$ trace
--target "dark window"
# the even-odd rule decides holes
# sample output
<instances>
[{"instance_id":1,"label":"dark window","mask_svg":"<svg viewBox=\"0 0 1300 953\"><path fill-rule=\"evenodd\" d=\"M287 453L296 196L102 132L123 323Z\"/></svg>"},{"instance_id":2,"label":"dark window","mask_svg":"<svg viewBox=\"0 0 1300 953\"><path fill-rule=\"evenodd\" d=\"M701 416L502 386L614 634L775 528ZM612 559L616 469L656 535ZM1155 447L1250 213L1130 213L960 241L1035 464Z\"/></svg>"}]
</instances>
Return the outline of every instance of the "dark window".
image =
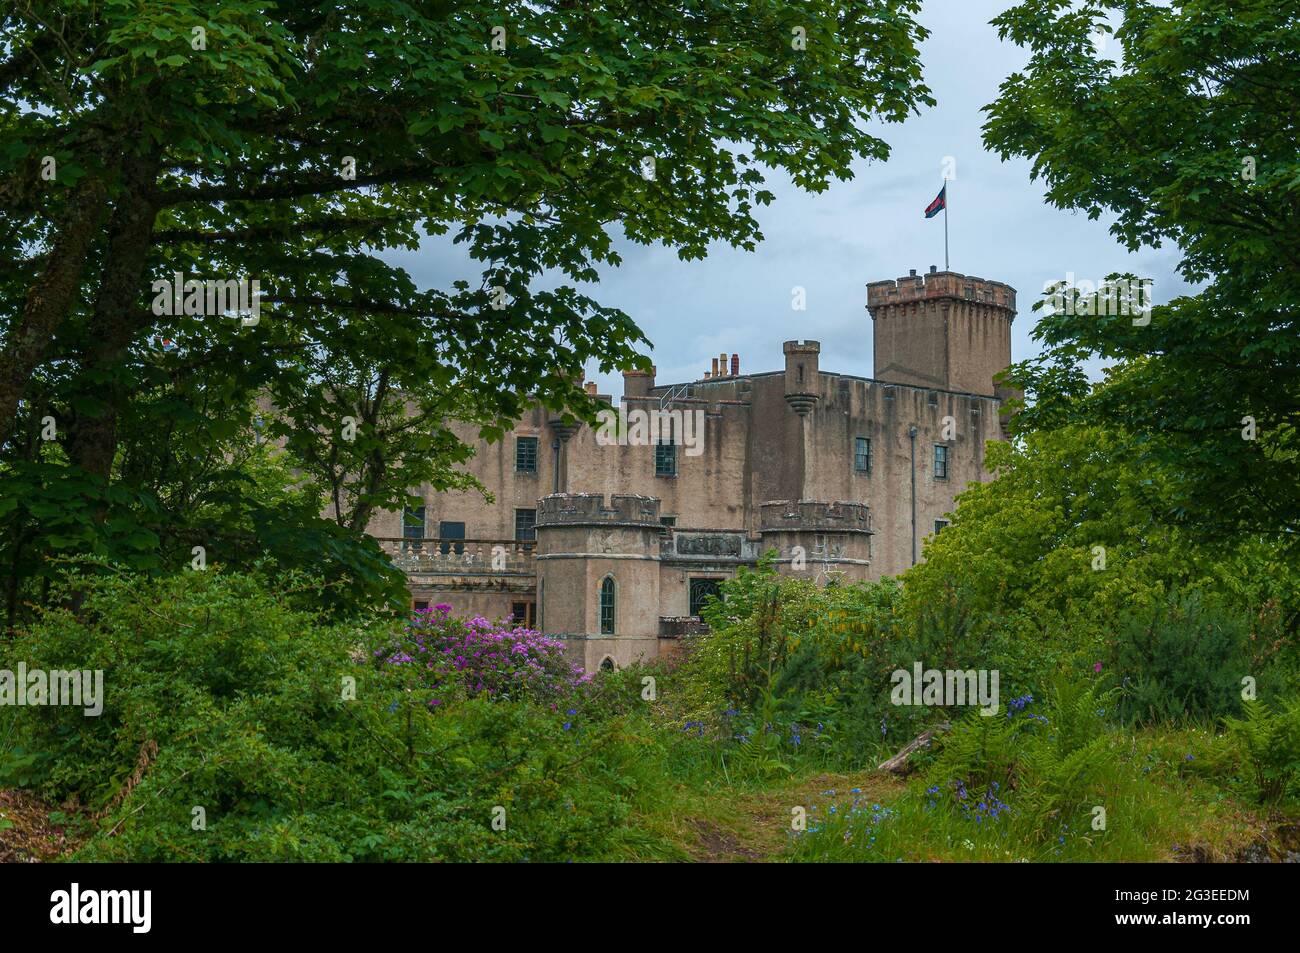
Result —
<instances>
[{"instance_id":1,"label":"dark window","mask_svg":"<svg viewBox=\"0 0 1300 953\"><path fill-rule=\"evenodd\" d=\"M855 438L854 455L854 465L856 471L863 472L871 472L871 442L870 438L859 437Z\"/></svg>"},{"instance_id":2,"label":"dark window","mask_svg":"<svg viewBox=\"0 0 1300 953\"><path fill-rule=\"evenodd\" d=\"M950 525L950 521L945 519L936 519L934 522L934 532L936 535L949 525Z\"/></svg>"},{"instance_id":3,"label":"dark window","mask_svg":"<svg viewBox=\"0 0 1300 953\"><path fill-rule=\"evenodd\" d=\"M421 550L421 541L425 536L425 507L421 505L416 507L405 507L403 513L402 534L405 541L402 548L417 551Z\"/></svg>"},{"instance_id":4,"label":"dark window","mask_svg":"<svg viewBox=\"0 0 1300 953\"><path fill-rule=\"evenodd\" d=\"M515 540L531 541L536 539L535 525L536 509L515 509Z\"/></svg>"},{"instance_id":5,"label":"dark window","mask_svg":"<svg viewBox=\"0 0 1300 953\"><path fill-rule=\"evenodd\" d=\"M615 665L612 659L607 656L600 664L600 669L604 671L611 672L615 670Z\"/></svg>"},{"instance_id":6,"label":"dark window","mask_svg":"<svg viewBox=\"0 0 1300 953\"><path fill-rule=\"evenodd\" d=\"M516 437L516 470L520 472L536 472L538 456L538 437Z\"/></svg>"},{"instance_id":7,"label":"dark window","mask_svg":"<svg viewBox=\"0 0 1300 953\"><path fill-rule=\"evenodd\" d=\"M655 448L655 476L675 476L677 472L677 465L676 446L670 441L665 442L661 439Z\"/></svg>"},{"instance_id":8,"label":"dark window","mask_svg":"<svg viewBox=\"0 0 1300 953\"><path fill-rule=\"evenodd\" d=\"M660 518L660 523L663 528L661 531L661 535L667 537L669 534L671 528L675 527L676 523L676 516L664 516Z\"/></svg>"},{"instance_id":9,"label":"dark window","mask_svg":"<svg viewBox=\"0 0 1300 953\"><path fill-rule=\"evenodd\" d=\"M464 550L463 543L456 543L444 542L450 540L465 540L465 522L458 522L440 521L438 535L439 539L444 541L440 546L441 553L445 555L451 551L454 545L454 550L457 555L463 554Z\"/></svg>"},{"instance_id":10,"label":"dark window","mask_svg":"<svg viewBox=\"0 0 1300 953\"><path fill-rule=\"evenodd\" d=\"M429 609L429 602L425 600L415 600L413 604L415 611L421 611Z\"/></svg>"},{"instance_id":11,"label":"dark window","mask_svg":"<svg viewBox=\"0 0 1300 953\"><path fill-rule=\"evenodd\" d=\"M948 475L948 447L944 445L935 445L934 450L934 477L937 479L946 479Z\"/></svg>"},{"instance_id":12,"label":"dark window","mask_svg":"<svg viewBox=\"0 0 1300 953\"><path fill-rule=\"evenodd\" d=\"M601 583L599 597L600 633L611 636L615 631L615 615L616 605L615 584L612 577L606 577Z\"/></svg>"},{"instance_id":13,"label":"dark window","mask_svg":"<svg viewBox=\"0 0 1300 953\"><path fill-rule=\"evenodd\" d=\"M528 628L535 628L536 615L535 612L535 603L529 602L514 602L512 605L512 616L515 622Z\"/></svg>"},{"instance_id":14,"label":"dark window","mask_svg":"<svg viewBox=\"0 0 1300 953\"><path fill-rule=\"evenodd\" d=\"M689 615L694 616L699 616L708 596L712 596L721 600L720 579L691 579L689 589Z\"/></svg>"}]
</instances>

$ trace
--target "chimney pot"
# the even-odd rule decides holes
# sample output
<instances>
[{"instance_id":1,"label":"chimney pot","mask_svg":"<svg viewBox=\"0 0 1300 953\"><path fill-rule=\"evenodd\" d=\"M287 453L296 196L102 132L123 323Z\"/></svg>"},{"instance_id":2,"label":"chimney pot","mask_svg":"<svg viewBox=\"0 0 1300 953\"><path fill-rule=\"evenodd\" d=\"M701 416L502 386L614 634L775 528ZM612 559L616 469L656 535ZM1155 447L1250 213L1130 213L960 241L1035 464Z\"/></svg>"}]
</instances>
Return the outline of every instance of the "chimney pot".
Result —
<instances>
[{"instance_id":1,"label":"chimney pot","mask_svg":"<svg viewBox=\"0 0 1300 953\"><path fill-rule=\"evenodd\" d=\"M740 359L738 354L733 353L731 357L731 364L730 368L731 376L739 376L740 370Z\"/></svg>"},{"instance_id":2,"label":"chimney pot","mask_svg":"<svg viewBox=\"0 0 1300 953\"><path fill-rule=\"evenodd\" d=\"M718 376L719 367L719 363L717 358L712 359L712 371L711 376L715 377Z\"/></svg>"},{"instance_id":3,"label":"chimney pot","mask_svg":"<svg viewBox=\"0 0 1300 953\"><path fill-rule=\"evenodd\" d=\"M917 273L916 269L910 269L909 272L909 276L914 277L918 274Z\"/></svg>"},{"instance_id":4,"label":"chimney pot","mask_svg":"<svg viewBox=\"0 0 1300 953\"><path fill-rule=\"evenodd\" d=\"M704 379L706 380L711 379L711 374L709 371L705 371L704 374Z\"/></svg>"},{"instance_id":5,"label":"chimney pot","mask_svg":"<svg viewBox=\"0 0 1300 953\"><path fill-rule=\"evenodd\" d=\"M725 352L719 354L719 373L714 376L722 377L726 377L727 365L727 356Z\"/></svg>"},{"instance_id":6,"label":"chimney pot","mask_svg":"<svg viewBox=\"0 0 1300 953\"><path fill-rule=\"evenodd\" d=\"M932 275L933 274L937 272L937 266L935 265L930 265L929 271Z\"/></svg>"},{"instance_id":7,"label":"chimney pot","mask_svg":"<svg viewBox=\"0 0 1300 953\"><path fill-rule=\"evenodd\" d=\"M597 385L594 381L585 383L585 390L588 395L595 396L597 392Z\"/></svg>"}]
</instances>

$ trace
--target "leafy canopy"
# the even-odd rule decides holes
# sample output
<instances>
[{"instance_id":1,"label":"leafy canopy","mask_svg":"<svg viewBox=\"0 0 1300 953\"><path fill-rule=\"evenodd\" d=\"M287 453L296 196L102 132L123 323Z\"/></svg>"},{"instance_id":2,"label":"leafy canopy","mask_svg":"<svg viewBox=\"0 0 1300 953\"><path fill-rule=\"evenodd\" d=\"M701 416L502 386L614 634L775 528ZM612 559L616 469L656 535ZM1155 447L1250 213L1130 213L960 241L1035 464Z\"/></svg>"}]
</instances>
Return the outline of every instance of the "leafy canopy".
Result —
<instances>
[{"instance_id":1,"label":"leafy canopy","mask_svg":"<svg viewBox=\"0 0 1300 953\"><path fill-rule=\"evenodd\" d=\"M899 121L931 100L919 74L917 1L606 3L352 0L277 4L260 0L19 0L0 11L0 314L0 475L6 498L0 559L22 581L44 574L51 553L90 550L152 570L187 562L194 537L233 563L233 533L289 562L337 564L318 541L357 538L375 509L401 506L411 486L467 487L454 468L469 452L450 427L457 420L497 438L536 400L559 414L592 415L580 372L640 366L644 337L627 315L578 289L620 261L617 241L662 242L695 259L718 241L749 249L762 238L755 210L772 200L764 170L778 169L809 191L848 176L855 159L885 157L887 144L867 131L872 120ZM198 279L260 281L258 323L212 314L157 314L157 281ZM257 436L284 444L315 505L263 512L249 501L248 472L232 464ZM444 287L423 287L386 253L416 249L426 234L452 234L476 264ZM380 581L383 560L373 548L356 553L347 572ZM264 526L304 539L301 547L269 547ZM325 501L333 503L334 528L314 524ZM55 439L42 439L45 419L56 421ZM10 620L21 586L10 589Z\"/></svg>"},{"instance_id":2,"label":"leafy canopy","mask_svg":"<svg viewBox=\"0 0 1300 953\"><path fill-rule=\"evenodd\" d=\"M1204 289L1155 308L1146 325L1128 315L1044 314L1034 333L1046 346L1041 358L1016 367L1033 405L1021 418L1021 428L1049 428L1073 419L1133 433L1138 462L1157 480L1165 481L1164 516L1205 539L1264 531L1294 544L1300 524L1300 483L1295 477L1300 395L1300 154L1295 147L1300 121L1300 24L1292 5L1259 0L1178 0L1174 3L1029 0L995 18L999 33L1031 51L1028 67L1005 80L998 99L986 109L985 143L1004 157L1029 157L1052 205L1113 218L1111 232L1131 250L1173 242L1179 250L1181 276ZM1105 387L1089 391L1083 361L1099 357L1113 366Z\"/></svg>"}]
</instances>

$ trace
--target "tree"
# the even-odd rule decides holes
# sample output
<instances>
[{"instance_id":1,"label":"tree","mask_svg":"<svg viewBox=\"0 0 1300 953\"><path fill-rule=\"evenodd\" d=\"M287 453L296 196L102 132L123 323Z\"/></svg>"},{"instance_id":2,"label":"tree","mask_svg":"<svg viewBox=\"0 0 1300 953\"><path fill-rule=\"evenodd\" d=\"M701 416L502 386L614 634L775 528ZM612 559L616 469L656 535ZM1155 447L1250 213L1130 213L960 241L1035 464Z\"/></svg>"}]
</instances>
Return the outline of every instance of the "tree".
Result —
<instances>
[{"instance_id":1,"label":"tree","mask_svg":"<svg viewBox=\"0 0 1300 953\"><path fill-rule=\"evenodd\" d=\"M1206 542L1193 529L1169 523L1164 515L1181 489L1177 477L1150 470L1140 459L1141 438L1100 425L1068 424L1057 429L1032 431L1012 442L989 442L988 465L998 478L989 483L973 484L961 494L951 524L925 544L925 560L903 576L907 617L915 619L957 597L969 612L1019 634L1023 642L1038 642L1064 632L1077 639L1106 635L1118 617L1159 607L1172 592L1198 590L1248 612L1259 621L1279 620L1292 635L1300 623L1297 573L1283 540L1267 534L1236 534L1220 542Z\"/></svg>"},{"instance_id":2,"label":"tree","mask_svg":"<svg viewBox=\"0 0 1300 953\"><path fill-rule=\"evenodd\" d=\"M1139 0L1067 4L1051 0L1029 0L994 19L1000 33L1032 51L1027 71L1009 76L988 112L984 141L1002 155L1033 158L1033 175L1045 180L1047 200L1058 207L1114 216L1111 232L1131 250L1174 242L1182 254L1179 272L1205 289L1143 314L1097 314L1095 308L1061 308L1042 317L1034 335L1047 345L1041 359L1018 365L1014 374L1029 393L1031 407L1019 419L1021 430L1056 427L1066 421L1090 422L1131 433L1140 467L1165 484L1163 517L1205 540L1268 532L1294 547L1300 527L1300 481L1296 477L1300 390L1300 154L1295 145L1300 122L1300 23L1292 6L1259 0L1184 0L1170 4ZM1081 366L1095 356L1114 363L1104 386L1090 390Z\"/></svg>"},{"instance_id":3,"label":"tree","mask_svg":"<svg viewBox=\"0 0 1300 953\"><path fill-rule=\"evenodd\" d=\"M671 244L684 258L701 257L715 240L750 249L762 237L753 211L770 200L763 168L783 169L802 188L819 191L861 157L883 158L888 146L864 130L870 120L899 121L931 100L919 74L917 1L613 3L347 0L341 2L16 0L0 16L0 260L11 263L0 276L0 478L6 482L1 560L19 576L41 572L51 551L95 549L151 569L175 564L167 549L201 522L205 534L277 524L251 511L243 473L225 464L250 441L260 400L323 497L335 491L326 477L361 455L343 531L356 535L373 507L398 504L415 482L454 485L453 464L464 457L447 424L464 419L499 437L533 400L575 416L595 413L576 376L592 360L604 371L645 365L642 335L627 315L575 290L620 260L614 238ZM423 289L381 254L448 231L467 246L479 269L445 288ZM219 298L226 285L257 280L261 297L234 305ZM349 416L358 424L358 443L329 444ZM294 526L324 533L297 510Z\"/></svg>"}]
</instances>

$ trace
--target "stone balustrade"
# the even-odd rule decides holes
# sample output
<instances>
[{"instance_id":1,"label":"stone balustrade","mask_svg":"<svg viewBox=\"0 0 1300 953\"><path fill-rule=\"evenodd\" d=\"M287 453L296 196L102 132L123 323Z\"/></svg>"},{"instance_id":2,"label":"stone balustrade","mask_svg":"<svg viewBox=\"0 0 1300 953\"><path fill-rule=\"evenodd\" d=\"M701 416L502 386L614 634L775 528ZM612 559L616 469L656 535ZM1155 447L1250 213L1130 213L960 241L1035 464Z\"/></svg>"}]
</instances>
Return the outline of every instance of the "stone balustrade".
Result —
<instances>
[{"instance_id":1,"label":"stone balustrade","mask_svg":"<svg viewBox=\"0 0 1300 953\"><path fill-rule=\"evenodd\" d=\"M396 567L411 575L534 575L536 541L426 538L419 539L385 537L376 539Z\"/></svg>"}]
</instances>

